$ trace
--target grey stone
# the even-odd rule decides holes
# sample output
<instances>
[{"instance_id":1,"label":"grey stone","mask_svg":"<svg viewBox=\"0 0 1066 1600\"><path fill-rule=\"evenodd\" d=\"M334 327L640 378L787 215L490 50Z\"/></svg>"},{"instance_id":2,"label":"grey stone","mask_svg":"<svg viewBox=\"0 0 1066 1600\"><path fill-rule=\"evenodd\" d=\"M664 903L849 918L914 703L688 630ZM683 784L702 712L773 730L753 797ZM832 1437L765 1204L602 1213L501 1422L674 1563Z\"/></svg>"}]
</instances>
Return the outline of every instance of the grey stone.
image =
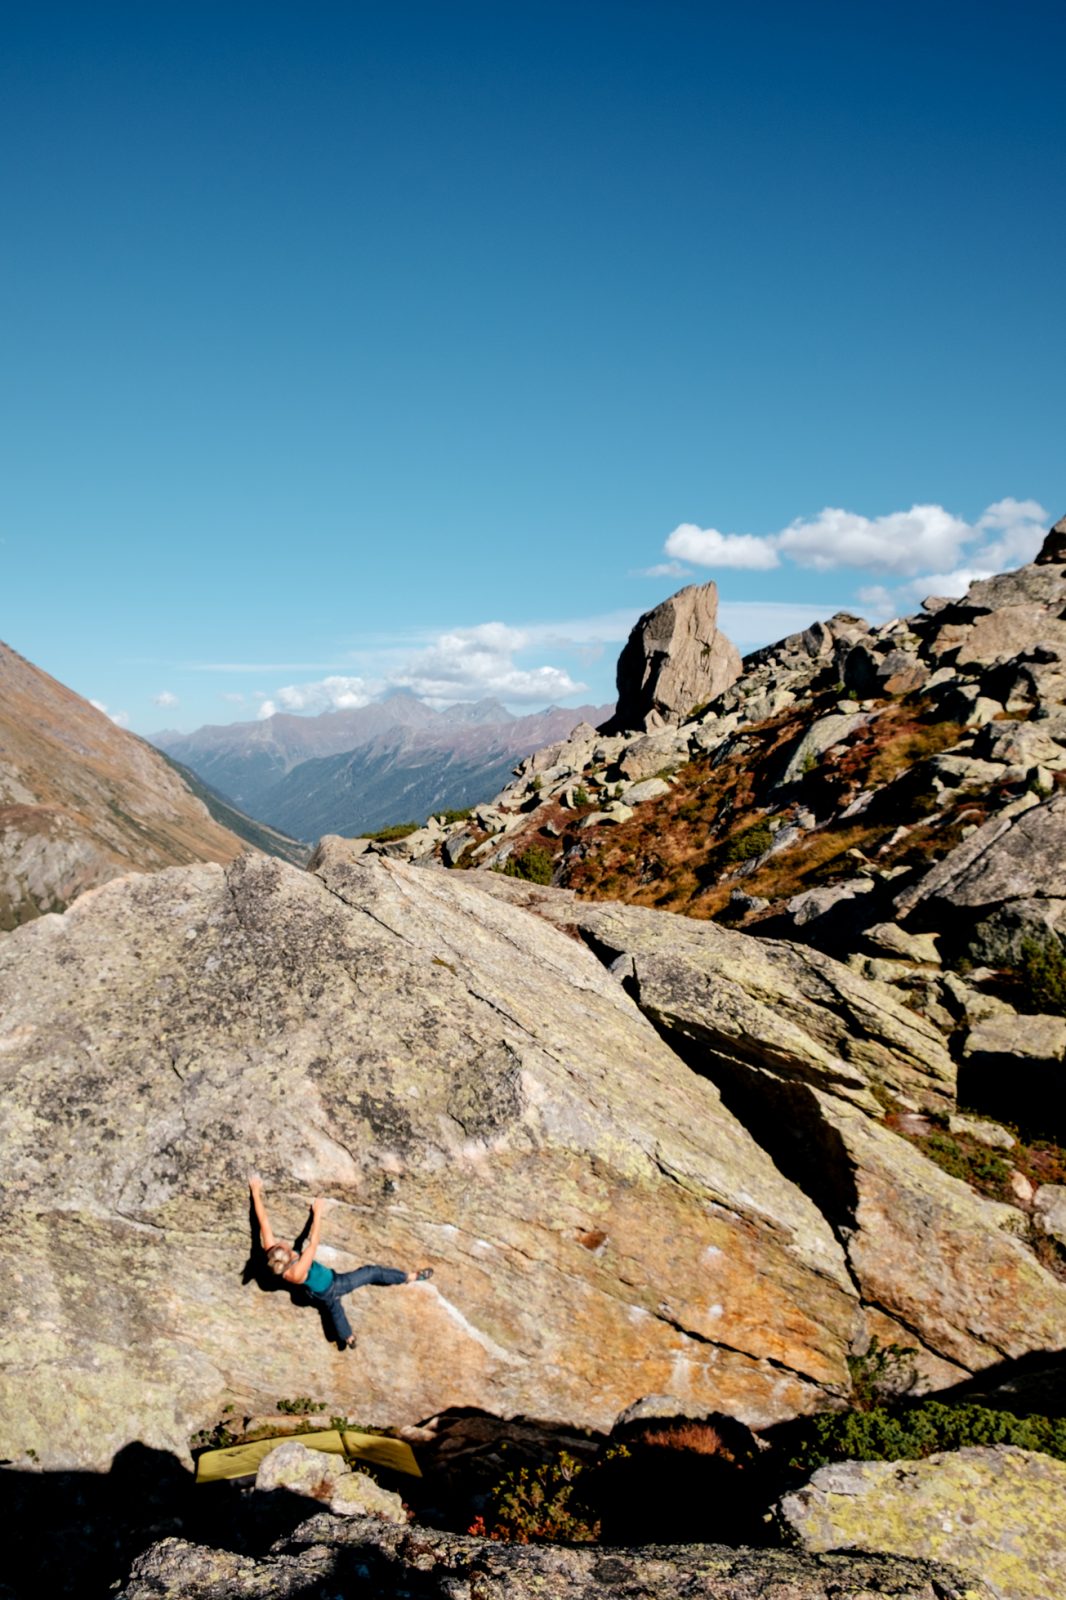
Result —
<instances>
[{"instance_id":1,"label":"grey stone","mask_svg":"<svg viewBox=\"0 0 1066 1600\"><path fill-rule=\"evenodd\" d=\"M777 1507L778 1522L808 1551L867 1549L942 1561L974 1576L1005 1600L1049 1600L1066 1592L1066 1464L1045 1455L1008 1446L992 1446L940 1453L921 1461L835 1463L818 1470L805 1488L786 1496Z\"/></svg>"},{"instance_id":2,"label":"grey stone","mask_svg":"<svg viewBox=\"0 0 1066 1600\"><path fill-rule=\"evenodd\" d=\"M663 779L652 778L632 785L625 790L623 796L625 803L630 806L638 805L658 798L670 792L670 785Z\"/></svg>"},{"instance_id":3,"label":"grey stone","mask_svg":"<svg viewBox=\"0 0 1066 1600\"><path fill-rule=\"evenodd\" d=\"M814 1555L794 1550L747 1549L705 1544L640 1547L508 1544L427 1528L394 1528L370 1518L339 1519L322 1512L266 1554L253 1558L168 1537L137 1558L118 1600L303 1600L308 1596L417 1594L427 1600L589 1600L590 1596L653 1596L660 1600L814 1600L857 1600L889 1595L895 1600L991 1600L991 1590L944 1564L865 1553Z\"/></svg>"},{"instance_id":4,"label":"grey stone","mask_svg":"<svg viewBox=\"0 0 1066 1600\"><path fill-rule=\"evenodd\" d=\"M834 713L820 719L807 729L790 752L786 766L778 784L783 787L801 779L812 763L816 764L818 760L827 750L849 738L854 731L868 722L869 718L865 713L853 712L846 714Z\"/></svg>"},{"instance_id":5,"label":"grey stone","mask_svg":"<svg viewBox=\"0 0 1066 1600\"><path fill-rule=\"evenodd\" d=\"M638 619L619 658L617 670L618 697L616 714L607 732L647 728L685 719L698 704L714 700L741 675L741 658L733 645L717 630L718 587L711 581L701 586L689 586Z\"/></svg>"},{"instance_id":6,"label":"grey stone","mask_svg":"<svg viewBox=\"0 0 1066 1600\"><path fill-rule=\"evenodd\" d=\"M1006 1150L1013 1148L1016 1143L1014 1136L1005 1128L997 1123L961 1115L953 1114L948 1117L948 1131L954 1134L960 1133L968 1136L987 1147Z\"/></svg>"},{"instance_id":7,"label":"grey stone","mask_svg":"<svg viewBox=\"0 0 1066 1600\"><path fill-rule=\"evenodd\" d=\"M1041 1230L1052 1238L1066 1250L1066 1185L1058 1184L1043 1184L1036 1189L1033 1201L1035 1218Z\"/></svg>"}]
</instances>

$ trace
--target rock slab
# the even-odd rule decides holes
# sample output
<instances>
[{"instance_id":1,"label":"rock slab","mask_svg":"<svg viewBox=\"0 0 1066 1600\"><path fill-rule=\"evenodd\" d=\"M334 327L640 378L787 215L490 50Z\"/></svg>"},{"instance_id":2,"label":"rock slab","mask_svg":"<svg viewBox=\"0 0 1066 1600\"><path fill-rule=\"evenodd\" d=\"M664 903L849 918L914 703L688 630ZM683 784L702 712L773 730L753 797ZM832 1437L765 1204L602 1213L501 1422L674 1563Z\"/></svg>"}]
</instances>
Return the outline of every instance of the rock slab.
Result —
<instances>
[{"instance_id":1,"label":"rock slab","mask_svg":"<svg viewBox=\"0 0 1066 1600\"><path fill-rule=\"evenodd\" d=\"M805 1488L785 1497L778 1505L778 1522L808 1551L855 1549L876 1550L949 1563L981 1579L992 1593L1007 1600L1051 1600L1066 1593L1066 1464L1045 1455L1007 1445L946 1452L918 1461L836 1463L818 1470Z\"/></svg>"},{"instance_id":2,"label":"rock slab","mask_svg":"<svg viewBox=\"0 0 1066 1600\"><path fill-rule=\"evenodd\" d=\"M596 1595L625 1600L694 1600L843 1600L890 1595L895 1600L991 1600L992 1591L940 1563L867 1555L808 1555L797 1551L741 1549L702 1545L617 1548L506 1545L427 1529L393 1530L367 1519L346 1521L319 1514L264 1557L254 1559L172 1538L161 1541L138 1559L118 1600L329 1600L341 1594L417 1594L427 1600L587 1600Z\"/></svg>"}]
</instances>

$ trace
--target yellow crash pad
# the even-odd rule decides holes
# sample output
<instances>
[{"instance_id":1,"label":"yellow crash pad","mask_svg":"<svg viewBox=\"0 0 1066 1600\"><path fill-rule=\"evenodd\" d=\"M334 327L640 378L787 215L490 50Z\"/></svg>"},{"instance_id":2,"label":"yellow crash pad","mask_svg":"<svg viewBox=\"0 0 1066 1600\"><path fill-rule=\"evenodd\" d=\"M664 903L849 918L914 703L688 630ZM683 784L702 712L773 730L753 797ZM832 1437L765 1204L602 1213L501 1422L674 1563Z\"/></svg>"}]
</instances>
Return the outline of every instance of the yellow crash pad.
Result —
<instances>
[{"instance_id":1,"label":"yellow crash pad","mask_svg":"<svg viewBox=\"0 0 1066 1600\"><path fill-rule=\"evenodd\" d=\"M203 1483L255 1474L263 1458L281 1444L295 1441L309 1448L337 1454L415 1477L422 1475L411 1447L401 1440L349 1430L327 1430L262 1439L204 1452L196 1460L196 1483Z\"/></svg>"}]
</instances>

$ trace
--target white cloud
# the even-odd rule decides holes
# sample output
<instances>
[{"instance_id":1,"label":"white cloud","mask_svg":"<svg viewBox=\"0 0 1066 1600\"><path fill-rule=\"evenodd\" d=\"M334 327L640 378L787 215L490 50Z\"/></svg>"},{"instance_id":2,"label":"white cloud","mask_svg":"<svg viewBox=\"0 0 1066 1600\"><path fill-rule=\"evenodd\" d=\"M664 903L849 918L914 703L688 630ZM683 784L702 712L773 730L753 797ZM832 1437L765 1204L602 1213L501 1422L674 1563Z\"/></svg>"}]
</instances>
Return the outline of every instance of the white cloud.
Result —
<instances>
[{"instance_id":1,"label":"white cloud","mask_svg":"<svg viewBox=\"0 0 1066 1600\"><path fill-rule=\"evenodd\" d=\"M737 567L770 570L785 558L802 567L823 571L848 567L912 579L923 573L994 572L1031 560L1039 548L1049 516L1036 501L1007 498L990 505L973 524L934 504L921 504L872 518L837 507L827 507L810 519L798 518L780 531L764 535L724 533L683 523L666 538L665 554L710 567Z\"/></svg>"},{"instance_id":2,"label":"white cloud","mask_svg":"<svg viewBox=\"0 0 1066 1600\"><path fill-rule=\"evenodd\" d=\"M105 715L116 725L123 728L129 724L129 714L126 710L111 712L106 704L94 698L89 698L89 704Z\"/></svg>"},{"instance_id":3,"label":"white cloud","mask_svg":"<svg viewBox=\"0 0 1066 1600\"><path fill-rule=\"evenodd\" d=\"M1023 501L1007 498L988 507L976 524L978 533L990 539L979 552L980 565L994 571L1001 571L1033 560L1043 542L1049 521L1049 515L1040 504L1031 500Z\"/></svg>"},{"instance_id":4,"label":"white cloud","mask_svg":"<svg viewBox=\"0 0 1066 1600\"><path fill-rule=\"evenodd\" d=\"M229 703L237 705L243 705L246 699L245 694L238 692L227 692L223 691L219 693L219 698Z\"/></svg>"},{"instance_id":5,"label":"white cloud","mask_svg":"<svg viewBox=\"0 0 1066 1600\"><path fill-rule=\"evenodd\" d=\"M748 534L724 534L713 528L701 528L694 524L686 523L678 526L666 539L664 549L667 555L704 566L767 570L780 564L771 540Z\"/></svg>"},{"instance_id":6,"label":"white cloud","mask_svg":"<svg viewBox=\"0 0 1066 1600\"><path fill-rule=\"evenodd\" d=\"M314 713L332 710L354 710L366 705L374 697L364 678L334 675L311 683L286 686L277 690L274 698L282 710L293 712L308 711Z\"/></svg>"},{"instance_id":7,"label":"white cloud","mask_svg":"<svg viewBox=\"0 0 1066 1600\"><path fill-rule=\"evenodd\" d=\"M659 563L646 568L638 569L636 575L655 578L667 577L672 578L680 578L693 576L691 568L676 560L672 560L667 562Z\"/></svg>"},{"instance_id":8,"label":"white cloud","mask_svg":"<svg viewBox=\"0 0 1066 1600\"><path fill-rule=\"evenodd\" d=\"M829 506L813 519L795 521L773 539L777 548L801 566L822 570L847 566L908 575L936 565L951 565L973 531L968 524L936 505L914 505L909 511L892 513L872 519Z\"/></svg>"},{"instance_id":9,"label":"white cloud","mask_svg":"<svg viewBox=\"0 0 1066 1600\"><path fill-rule=\"evenodd\" d=\"M858 589L857 597L864 610L864 615L874 621L887 621L897 614L897 603L888 589L882 585L871 585Z\"/></svg>"},{"instance_id":10,"label":"white cloud","mask_svg":"<svg viewBox=\"0 0 1066 1600\"><path fill-rule=\"evenodd\" d=\"M390 686L406 688L418 695L434 701L449 702L494 696L506 700L545 703L572 695L586 686L570 677L565 669L551 665L520 666L513 657L539 642L532 631L516 629L496 621L440 635L433 645L390 676Z\"/></svg>"},{"instance_id":11,"label":"white cloud","mask_svg":"<svg viewBox=\"0 0 1066 1600\"><path fill-rule=\"evenodd\" d=\"M266 698L261 701L257 713L257 720L265 720L275 715L277 710L275 703L271 700Z\"/></svg>"},{"instance_id":12,"label":"white cloud","mask_svg":"<svg viewBox=\"0 0 1066 1600\"><path fill-rule=\"evenodd\" d=\"M158 706L168 708L176 706L180 703L178 697L170 691L164 690L153 697L153 703Z\"/></svg>"}]
</instances>

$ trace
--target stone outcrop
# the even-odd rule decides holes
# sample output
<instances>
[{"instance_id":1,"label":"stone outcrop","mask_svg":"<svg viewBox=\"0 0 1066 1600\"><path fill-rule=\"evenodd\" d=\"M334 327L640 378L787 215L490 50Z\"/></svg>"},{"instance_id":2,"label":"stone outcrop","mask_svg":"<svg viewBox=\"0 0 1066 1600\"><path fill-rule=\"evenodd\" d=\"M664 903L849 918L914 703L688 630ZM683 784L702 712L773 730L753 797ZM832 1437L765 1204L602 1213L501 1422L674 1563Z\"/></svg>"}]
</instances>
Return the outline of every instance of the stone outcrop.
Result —
<instances>
[{"instance_id":1,"label":"stone outcrop","mask_svg":"<svg viewBox=\"0 0 1066 1600\"><path fill-rule=\"evenodd\" d=\"M559 926L578 928L645 1013L691 1063L703 1056L718 1067L756 1067L786 1079L815 1084L881 1115L870 1085L887 1085L929 1107L942 1109L954 1101L955 1069L938 1030L904 1006L887 986L870 983L830 957L785 941L761 940L716 925L631 906L582 901L567 891L547 889L496 875L484 881L485 892L524 906Z\"/></svg>"},{"instance_id":2,"label":"stone outcrop","mask_svg":"<svg viewBox=\"0 0 1066 1600\"><path fill-rule=\"evenodd\" d=\"M326 854L314 875L259 857L120 880L0 940L3 1268L11 1292L0 1347L0 1452L19 1461L30 1448L45 1466L105 1466L130 1436L175 1453L227 1403L262 1411L280 1394L353 1394L365 1423L410 1422L456 1404L604 1427L638 1394L665 1390L758 1425L811 1408L846 1385L845 1359L857 1327L857 1297L831 1226L723 1106L717 1089L684 1066L594 955L540 920L482 894L476 878ZM437 1266L432 1284L359 1292L349 1303L359 1339L358 1362L333 1350L312 1313L240 1279L249 1248L244 1177L252 1165L262 1171L278 1235L293 1236L315 1191L330 1196L322 1259L342 1269L368 1259Z\"/></svg>"},{"instance_id":3,"label":"stone outcrop","mask_svg":"<svg viewBox=\"0 0 1066 1600\"><path fill-rule=\"evenodd\" d=\"M83 891L122 874L203 860L231 861L247 847L240 837L218 825L159 753L109 720L103 713L0 642L0 932L52 909L61 911Z\"/></svg>"},{"instance_id":4,"label":"stone outcrop","mask_svg":"<svg viewBox=\"0 0 1066 1600\"><path fill-rule=\"evenodd\" d=\"M1066 1285L1041 1266L1026 1240L1026 1223L1017 1208L985 1199L943 1171L883 1123L873 1086L887 1086L904 1099L942 1112L953 1100L954 1070L938 1030L901 1005L888 986L867 981L818 952L640 908L584 902L566 893L495 876L490 891L582 934L683 1059L718 1085L725 1099L786 1175L813 1198L837 1230L862 1301L867 1333L918 1348L922 1387L942 1386L1008 1356L1066 1347Z\"/></svg>"},{"instance_id":5,"label":"stone outcrop","mask_svg":"<svg viewBox=\"0 0 1066 1600\"><path fill-rule=\"evenodd\" d=\"M696 707L718 698L740 675L742 664L734 645L717 630L718 586L711 582L700 586L690 585L638 619L619 658L617 672L617 706L609 730L645 730L685 720Z\"/></svg>"},{"instance_id":6,"label":"stone outcrop","mask_svg":"<svg viewBox=\"0 0 1066 1600\"><path fill-rule=\"evenodd\" d=\"M462 866L504 869L575 887L584 895L661 905L846 957L933 1025L974 1083L963 1022L996 968L1014 975L1016 1003L1026 1007L1016 979L1038 948L1054 964L1066 938L1066 583L1066 519L1051 530L1036 562L976 583L959 599L929 597L918 614L876 626L845 612L748 656L736 681L696 715L675 724L576 738L528 759L464 839ZM1025 1121L1031 1136L1048 1136L1049 1125L1030 1115L1041 1086L1019 1078L1020 1095L980 1102L990 1114ZM909 946L885 953L875 945L874 930L892 924ZM445 829L444 860L457 861ZM961 962L969 971L964 980L948 969Z\"/></svg>"},{"instance_id":7,"label":"stone outcrop","mask_svg":"<svg viewBox=\"0 0 1066 1600\"><path fill-rule=\"evenodd\" d=\"M1066 1464L1042 1454L1008 1445L941 1453L920 1461L872 1462L849 1461L822 1467L805 1487L781 1500L777 1513L781 1527L807 1551L873 1550L943 1562L979 1579L993 1594L1015 1600L1047 1600L1066 1592Z\"/></svg>"},{"instance_id":8,"label":"stone outcrop","mask_svg":"<svg viewBox=\"0 0 1066 1600\"><path fill-rule=\"evenodd\" d=\"M334 1514L345 1516L372 1516L403 1527L409 1520L400 1495L382 1487L366 1472L351 1469L343 1459L312 1450L294 1439L280 1445L265 1455L256 1475L255 1488L261 1492L294 1494L325 1502Z\"/></svg>"},{"instance_id":9,"label":"stone outcrop","mask_svg":"<svg viewBox=\"0 0 1066 1600\"><path fill-rule=\"evenodd\" d=\"M943 1563L886 1556L806 1554L800 1551L740 1549L703 1545L600 1549L575 1546L509 1545L426 1529L390 1529L370 1519L340 1519L320 1513L263 1557L252 1558L170 1537L139 1557L118 1600L279 1600L322 1600L341 1593L417 1594L427 1600L586 1600L593 1594L637 1598L653 1594L660 1600L766 1600L844 1600L850 1596L892 1596L896 1600L991 1600L992 1590Z\"/></svg>"}]
</instances>

